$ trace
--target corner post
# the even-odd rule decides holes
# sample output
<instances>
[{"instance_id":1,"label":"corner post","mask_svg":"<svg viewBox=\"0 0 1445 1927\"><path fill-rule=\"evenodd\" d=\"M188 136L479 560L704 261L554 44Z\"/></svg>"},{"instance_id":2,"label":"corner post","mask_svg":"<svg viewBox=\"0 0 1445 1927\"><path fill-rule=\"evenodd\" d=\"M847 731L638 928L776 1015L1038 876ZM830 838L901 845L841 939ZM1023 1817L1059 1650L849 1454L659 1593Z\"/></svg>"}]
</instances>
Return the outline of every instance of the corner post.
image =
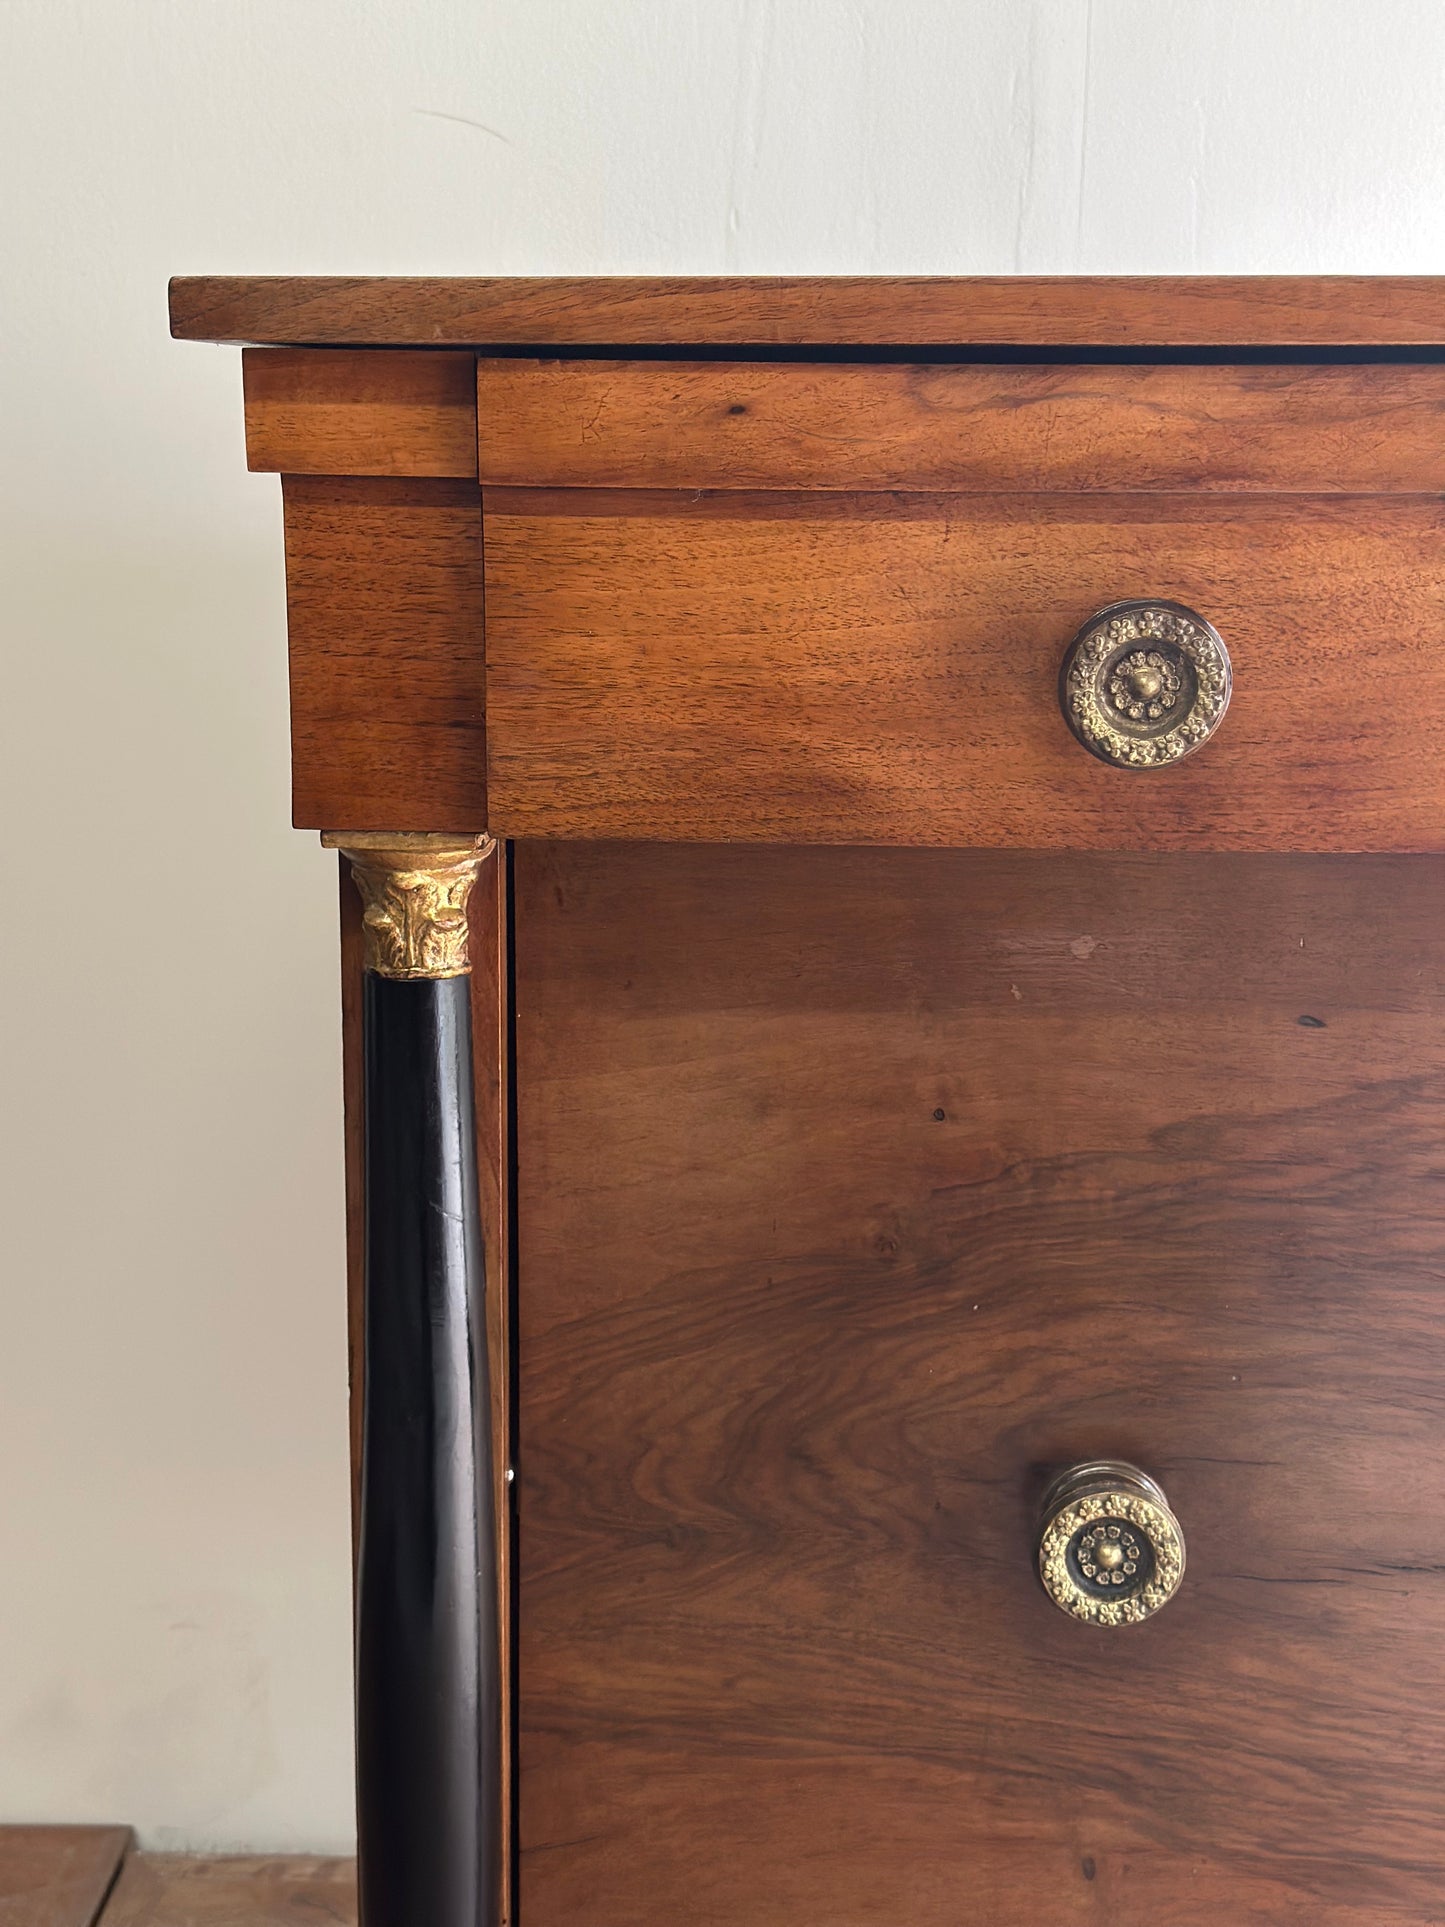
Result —
<instances>
[{"instance_id":1,"label":"corner post","mask_svg":"<svg viewBox=\"0 0 1445 1927\"><path fill-rule=\"evenodd\" d=\"M355 1649L359 1896L362 1927L495 1927L500 1912L501 1730L497 1572L467 952L467 902L480 863L491 847L488 837L328 832L321 841L346 855L363 899L364 1319L360 1520L356 1580Z\"/></svg>"}]
</instances>

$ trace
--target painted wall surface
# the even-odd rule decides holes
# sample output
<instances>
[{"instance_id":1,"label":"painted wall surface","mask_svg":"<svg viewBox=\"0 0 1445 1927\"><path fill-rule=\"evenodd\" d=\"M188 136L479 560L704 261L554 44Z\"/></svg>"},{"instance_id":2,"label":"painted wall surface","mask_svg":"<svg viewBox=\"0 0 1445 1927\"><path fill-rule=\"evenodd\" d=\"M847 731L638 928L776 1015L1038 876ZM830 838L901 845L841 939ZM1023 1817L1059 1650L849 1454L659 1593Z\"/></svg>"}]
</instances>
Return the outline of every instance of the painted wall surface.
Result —
<instances>
[{"instance_id":1,"label":"painted wall surface","mask_svg":"<svg viewBox=\"0 0 1445 1927\"><path fill-rule=\"evenodd\" d=\"M3 987L0 1003L0 1819L129 1819L160 1846L343 1849L350 1840L348 1535L334 866L312 838L289 831L279 485L244 471L237 352L167 340L165 278L182 272L1200 272L1445 270L1445 8L1431 0L693 0L8 0L0 15L0 412L3 473Z\"/></svg>"}]
</instances>

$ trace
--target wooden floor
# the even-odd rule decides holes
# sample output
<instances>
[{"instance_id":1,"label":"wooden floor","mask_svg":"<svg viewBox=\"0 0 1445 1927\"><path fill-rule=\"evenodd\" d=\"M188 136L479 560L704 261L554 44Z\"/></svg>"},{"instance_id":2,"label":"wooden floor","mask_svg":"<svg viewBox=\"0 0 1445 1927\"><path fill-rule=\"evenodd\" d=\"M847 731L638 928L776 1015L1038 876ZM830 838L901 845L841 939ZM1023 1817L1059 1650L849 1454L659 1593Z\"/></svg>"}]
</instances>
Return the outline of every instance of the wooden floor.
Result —
<instances>
[{"instance_id":1,"label":"wooden floor","mask_svg":"<svg viewBox=\"0 0 1445 1927\"><path fill-rule=\"evenodd\" d=\"M354 1862L344 1859L301 1857L228 1857L155 1854L136 1851L129 1827L0 1827L0 1927L317 1927L330 1921L352 1927L356 1920Z\"/></svg>"}]
</instances>

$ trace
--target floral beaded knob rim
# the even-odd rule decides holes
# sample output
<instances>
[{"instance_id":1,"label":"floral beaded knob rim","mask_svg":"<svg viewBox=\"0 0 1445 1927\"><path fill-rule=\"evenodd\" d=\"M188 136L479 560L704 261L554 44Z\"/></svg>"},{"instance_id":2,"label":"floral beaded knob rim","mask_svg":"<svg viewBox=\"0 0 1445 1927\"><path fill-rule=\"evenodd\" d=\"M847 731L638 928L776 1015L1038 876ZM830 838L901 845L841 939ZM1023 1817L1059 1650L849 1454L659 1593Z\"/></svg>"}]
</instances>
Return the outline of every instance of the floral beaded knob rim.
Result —
<instances>
[{"instance_id":1,"label":"floral beaded knob rim","mask_svg":"<svg viewBox=\"0 0 1445 1927\"><path fill-rule=\"evenodd\" d=\"M1095 1488L1064 1504L1046 1520L1038 1548L1039 1575L1052 1602L1071 1616L1101 1626L1122 1626L1148 1619L1173 1597L1183 1578L1185 1559L1183 1536L1177 1520L1166 1505L1125 1484L1111 1489Z\"/></svg>"},{"instance_id":2,"label":"floral beaded knob rim","mask_svg":"<svg viewBox=\"0 0 1445 1927\"><path fill-rule=\"evenodd\" d=\"M1098 758L1120 768L1149 769L1179 762L1211 737L1228 708L1232 686L1230 659L1223 640L1208 621L1180 603L1150 600L1118 602L1092 615L1068 649L1060 673L1060 701L1066 721L1081 744Z\"/></svg>"}]
</instances>

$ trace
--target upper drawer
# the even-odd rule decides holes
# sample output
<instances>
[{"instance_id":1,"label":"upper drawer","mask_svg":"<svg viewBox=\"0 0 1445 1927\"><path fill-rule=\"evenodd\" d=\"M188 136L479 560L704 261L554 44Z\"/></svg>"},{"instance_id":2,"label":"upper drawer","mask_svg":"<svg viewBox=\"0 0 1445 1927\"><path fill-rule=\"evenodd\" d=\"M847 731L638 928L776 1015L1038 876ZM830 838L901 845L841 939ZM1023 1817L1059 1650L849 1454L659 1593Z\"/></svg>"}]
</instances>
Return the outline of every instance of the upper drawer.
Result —
<instances>
[{"instance_id":1,"label":"upper drawer","mask_svg":"<svg viewBox=\"0 0 1445 1927\"><path fill-rule=\"evenodd\" d=\"M1308 366L877 364L480 359L476 424L482 482L517 486L862 490L1081 490L1350 493L1429 493L1445 489L1445 366L1425 364Z\"/></svg>"},{"instance_id":2,"label":"upper drawer","mask_svg":"<svg viewBox=\"0 0 1445 1927\"><path fill-rule=\"evenodd\" d=\"M489 824L502 835L1116 849L1445 850L1445 504L1426 497L770 495L488 490L484 496ZM1234 701L1215 735L1186 760L1162 769L1119 769L1095 760L1073 739L1058 706L1060 660L1078 627L1104 605L1136 597L1185 603L1217 626L1234 660Z\"/></svg>"}]
</instances>

